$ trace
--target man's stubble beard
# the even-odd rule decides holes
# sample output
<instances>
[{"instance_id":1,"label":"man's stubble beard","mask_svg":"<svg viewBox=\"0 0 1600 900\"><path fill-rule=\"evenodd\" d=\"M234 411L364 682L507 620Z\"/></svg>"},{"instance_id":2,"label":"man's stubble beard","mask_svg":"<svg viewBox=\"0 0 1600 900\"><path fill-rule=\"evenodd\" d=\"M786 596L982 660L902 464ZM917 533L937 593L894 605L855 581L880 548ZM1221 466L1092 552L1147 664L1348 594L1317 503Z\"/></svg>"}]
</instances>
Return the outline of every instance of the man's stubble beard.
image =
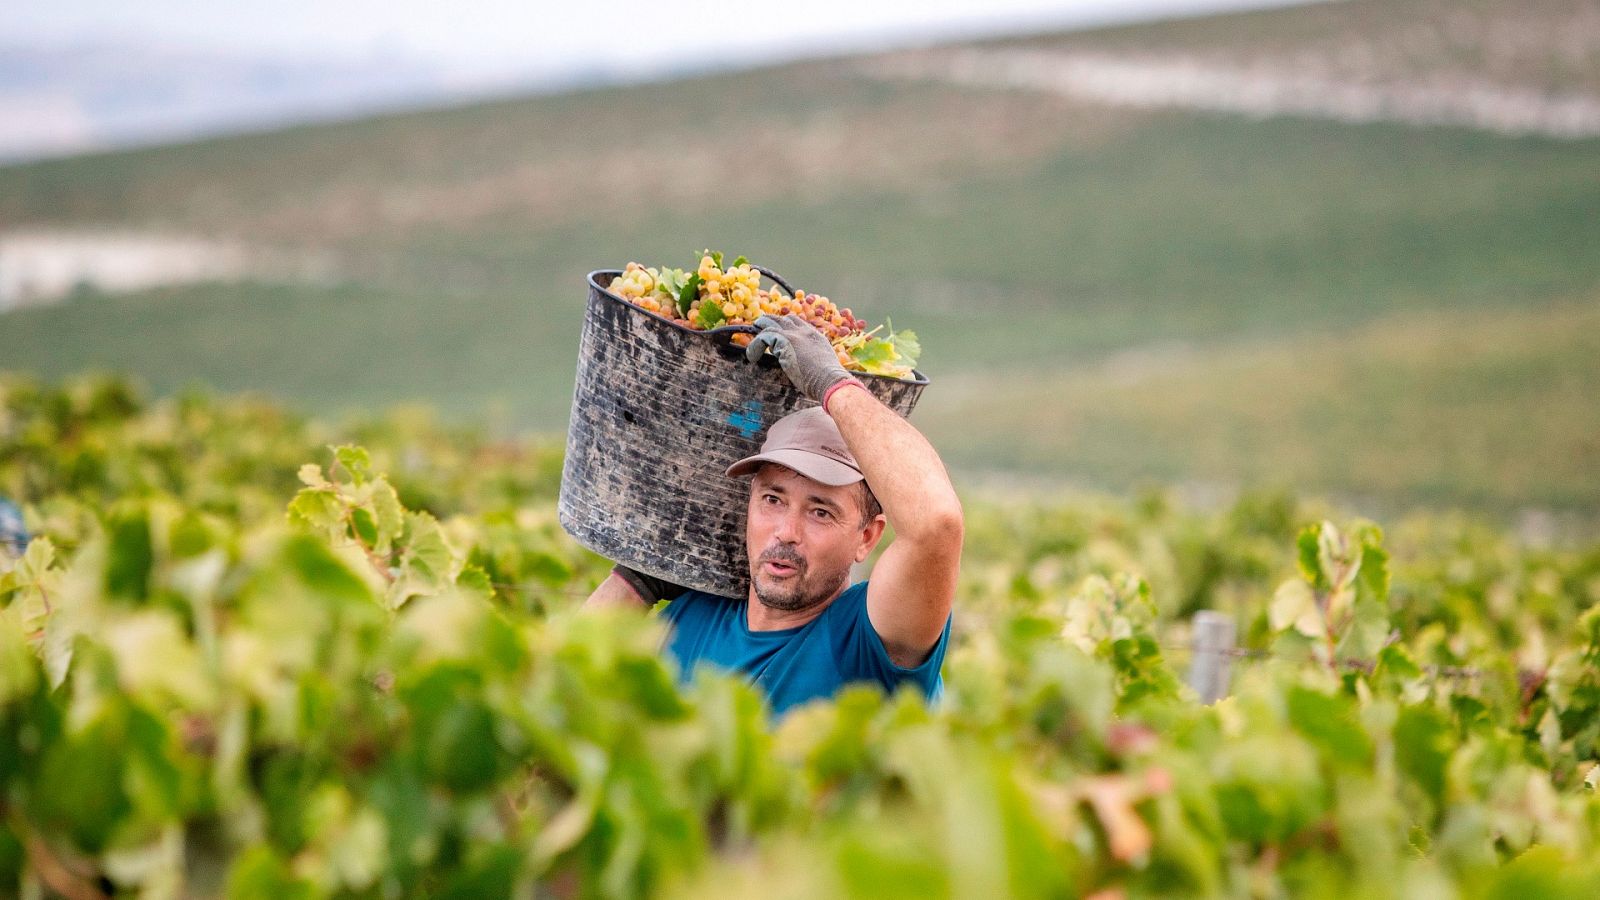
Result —
<instances>
[{"instance_id":1,"label":"man's stubble beard","mask_svg":"<svg viewBox=\"0 0 1600 900\"><path fill-rule=\"evenodd\" d=\"M763 553L751 566L751 582L758 600L768 608L784 612L802 611L834 597L848 580L850 570L847 566L833 577L828 573L812 573L809 564L803 562L798 555L780 548L774 548ZM768 559L777 559L796 564L801 572L785 589L775 590L763 586L761 575L761 564Z\"/></svg>"}]
</instances>

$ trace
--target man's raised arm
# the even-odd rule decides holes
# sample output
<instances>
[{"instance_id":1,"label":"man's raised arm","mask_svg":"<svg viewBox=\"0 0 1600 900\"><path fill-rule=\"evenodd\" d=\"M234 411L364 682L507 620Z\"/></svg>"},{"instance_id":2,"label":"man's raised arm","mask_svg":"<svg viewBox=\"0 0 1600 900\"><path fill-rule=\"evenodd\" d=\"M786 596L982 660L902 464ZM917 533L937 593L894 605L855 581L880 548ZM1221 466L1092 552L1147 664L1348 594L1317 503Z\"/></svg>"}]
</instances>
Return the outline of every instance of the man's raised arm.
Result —
<instances>
[{"instance_id":1,"label":"man's raised arm","mask_svg":"<svg viewBox=\"0 0 1600 900\"><path fill-rule=\"evenodd\" d=\"M961 505L940 458L920 432L867 391L848 384L833 391L825 407L834 420L895 531L894 539L875 565L868 587L868 615L894 663L903 667L919 665L938 641L954 602L964 531Z\"/></svg>"},{"instance_id":2,"label":"man's raised arm","mask_svg":"<svg viewBox=\"0 0 1600 900\"><path fill-rule=\"evenodd\" d=\"M916 428L869 393L843 369L826 337L798 316L762 316L756 323L765 329L752 341L748 353L754 359L769 345L792 382L811 398L821 401L834 421L895 531L895 538L878 561L869 583L867 603L872 624L895 663L908 668L921 663L936 644L953 605L963 536L961 505L938 454Z\"/></svg>"}]
</instances>

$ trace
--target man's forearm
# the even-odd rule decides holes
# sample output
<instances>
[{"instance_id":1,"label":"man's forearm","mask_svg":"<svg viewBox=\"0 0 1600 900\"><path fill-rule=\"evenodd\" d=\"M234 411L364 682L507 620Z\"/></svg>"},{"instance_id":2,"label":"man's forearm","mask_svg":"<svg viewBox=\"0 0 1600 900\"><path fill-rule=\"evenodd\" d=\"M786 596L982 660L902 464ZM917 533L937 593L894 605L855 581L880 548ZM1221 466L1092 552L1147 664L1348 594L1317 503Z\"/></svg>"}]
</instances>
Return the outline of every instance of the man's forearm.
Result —
<instances>
[{"instance_id":1,"label":"man's forearm","mask_svg":"<svg viewBox=\"0 0 1600 900\"><path fill-rule=\"evenodd\" d=\"M652 604L644 599L625 579L613 572L601 583L583 604L583 609L622 608L646 610Z\"/></svg>"},{"instance_id":2,"label":"man's forearm","mask_svg":"<svg viewBox=\"0 0 1600 900\"><path fill-rule=\"evenodd\" d=\"M833 392L827 402L827 411L832 416L898 538L913 538L947 531L953 525L959 527L961 512L959 500L943 464L933 447L915 427L865 390L848 385Z\"/></svg>"}]
</instances>

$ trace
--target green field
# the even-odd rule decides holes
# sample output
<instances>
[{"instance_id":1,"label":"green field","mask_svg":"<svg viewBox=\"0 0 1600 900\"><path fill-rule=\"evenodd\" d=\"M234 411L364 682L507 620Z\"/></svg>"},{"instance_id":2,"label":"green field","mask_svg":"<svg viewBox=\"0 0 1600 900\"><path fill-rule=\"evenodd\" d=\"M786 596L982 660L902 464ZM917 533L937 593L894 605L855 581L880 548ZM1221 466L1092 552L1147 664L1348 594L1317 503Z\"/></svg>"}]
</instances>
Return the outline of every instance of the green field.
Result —
<instances>
[{"instance_id":1,"label":"green field","mask_svg":"<svg viewBox=\"0 0 1600 900\"><path fill-rule=\"evenodd\" d=\"M1464 314L1435 312L1386 318L1353 330L1229 346L1168 345L1117 358L1096 368L1019 383L1008 375L970 375L928 404L924 425L947 436L942 448L957 465L990 465L1060 475L1095 473L1117 483L1195 481L1216 485L1236 479L1315 492L1363 491L1366 508L1395 513L1394 498L1495 508L1533 506L1584 511L1573 499L1600 497L1600 405L1593 401L1600 378L1600 303ZM1009 437L1002 445L990 439L997 431Z\"/></svg>"},{"instance_id":2,"label":"green field","mask_svg":"<svg viewBox=\"0 0 1600 900\"><path fill-rule=\"evenodd\" d=\"M530 97L0 169L0 231L104 229L227 238L257 254L246 278L112 296L87 289L56 305L0 313L0 495L21 512L0 525L0 898L89 897L1034 898L1594 899L1600 879L1600 142L1439 127L1097 107L1041 93L881 79L854 57L642 85ZM914 417L952 468L963 505L961 557L937 700L855 684L777 717L742 675L677 669L660 611L578 610L622 553L579 545L559 523L562 446L588 270L638 261L684 265L705 245L749 256L876 322L919 331L930 385ZM1332 78L1413 79L1600 98L1600 7L1592 0L1347 0L1289 9L984 42L976 51L1043 50L1298 67ZM711 448L681 471L723 471Z\"/></svg>"},{"instance_id":3,"label":"green field","mask_svg":"<svg viewBox=\"0 0 1600 900\"><path fill-rule=\"evenodd\" d=\"M636 260L682 264L702 245L745 254L871 318L918 330L933 383L919 419L968 474L1024 469L1116 490L1152 480L1222 484L1294 483L1351 497L1514 510L1529 505L1593 511L1600 498L1592 310L1600 297L1600 141L1510 137L1461 129L1117 111L1034 94L872 80L849 58L637 87L571 93L0 169L0 224L115 224L229 236L278 254L315 253L334 259L335 276L315 281L264 271L249 283L179 288L15 312L0 317L0 355L7 367L54 377L94 367L131 372L160 393L196 382L267 393L319 412L423 400L460 419L492 415L507 427L559 432L568 409L585 271ZM1257 49L1333 34L1342 15L1360 40L1377 40L1377 4L1356 2L1049 38L1078 46L1226 49L1229 29ZM1588 87L1587 69L1528 63L1531 83ZM1185 360L1125 385L1127 360ZM1433 5L1387 4L1408 28ZM1537 24L1570 5L1551 3L1523 13ZM1499 78L1505 67L1465 57Z\"/></svg>"},{"instance_id":4,"label":"green field","mask_svg":"<svg viewBox=\"0 0 1600 900\"><path fill-rule=\"evenodd\" d=\"M33 538L19 559L0 545L0 896L775 898L1391 898L1591 900L1600 889L1600 544L1573 537L1534 547L1472 516L1415 513L1376 525L1285 494L1251 494L1206 514L1162 498L967 500L959 584L937 702L904 685L889 698L871 681L775 715L757 684L708 666L683 680L653 613L574 609L610 568L558 526L559 447L487 438L480 428L441 428L414 414L321 423L248 398L199 394L151 402L115 380L76 379L59 386L0 377L0 492L18 500ZM1204 697L1189 686L1201 609L1236 626L1240 653Z\"/></svg>"}]
</instances>

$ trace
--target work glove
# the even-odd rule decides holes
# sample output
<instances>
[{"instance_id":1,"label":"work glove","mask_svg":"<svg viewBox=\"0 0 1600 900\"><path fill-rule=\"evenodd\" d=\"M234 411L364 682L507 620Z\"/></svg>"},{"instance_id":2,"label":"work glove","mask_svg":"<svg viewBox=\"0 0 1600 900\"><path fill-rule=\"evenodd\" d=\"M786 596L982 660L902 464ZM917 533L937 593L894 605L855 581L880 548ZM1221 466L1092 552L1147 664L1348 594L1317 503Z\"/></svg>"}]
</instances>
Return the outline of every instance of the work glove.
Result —
<instances>
[{"instance_id":1,"label":"work glove","mask_svg":"<svg viewBox=\"0 0 1600 900\"><path fill-rule=\"evenodd\" d=\"M777 316L761 315L754 324L762 329L751 341L746 352L747 359L754 363L769 347L777 358L786 376L808 398L820 402L830 388L841 381L852 377L840 363L831 343L822 333L799 315L792 314Z\"/></svg>"}]
</instances>

